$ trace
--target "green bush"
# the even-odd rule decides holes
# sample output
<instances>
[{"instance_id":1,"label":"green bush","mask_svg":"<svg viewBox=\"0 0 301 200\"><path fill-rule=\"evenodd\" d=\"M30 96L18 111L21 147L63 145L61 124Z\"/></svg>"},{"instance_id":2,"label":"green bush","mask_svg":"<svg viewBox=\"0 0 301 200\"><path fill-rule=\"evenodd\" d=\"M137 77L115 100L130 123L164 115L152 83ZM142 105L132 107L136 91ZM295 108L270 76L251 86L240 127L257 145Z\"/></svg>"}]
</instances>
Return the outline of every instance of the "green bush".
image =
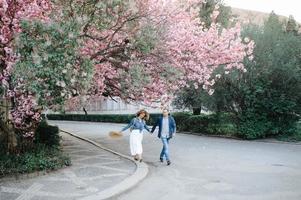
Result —
<instances>
[{"instance_id":1,"label":"green bush","mask_svg":"<svg viewBox=\"0 0 301 200\"><path fill-rule=\"evenodd\" d=\"M238 126L238 134L241 138L248 139L252 139L261 138L265 137L266 133L270 130L272 125L264 116L254 115L254 113L249 113L251 114L247 116L243 116L240 120L240 122Z\"/></svg>"},{"instance_id":2,"label":"green bush","mask_svg":"<svg viewBox=\"0 0 301 200\"><path fill-rule=\"evenodd\" d=\"M52 126L48 124L47 124L46 120L42 120L35 132L35 143L44 144L48 146L59 146L60 142L59 129L57 126Z\"/></svg>"},{"instance_id":3,"label":"green bush","mask_svg":"<svg viewBox=\"0 0 301 200\"><path fill-rule=\"evenodd\" d=\"M281 140L282 141L293 142L297 142L301 141L301 121L299 121L296 126L296 131L292 133L286 134L284 134L278 137L277 139Z\"/></svg>"},{"instance_id":4,"label":"green bush","mask_svg":"<svg viewBox=\"0 0 301 200\"><path fill-rule=\"evenodd\" d=\"M37 144L31 150L21 154L16 155L14 154L10 154L0 153L0 177L15 174L21 174L35 172L35 171L52 170L58 169L62 167L72 165L69 157L63 153L60 149L51 147L41 144Z\"/></svg>"},{"instance_id":5,"label":"green bush","mask_svg":"<svg viewBox=\"0 0 301 200\"><path fill-rule=\"evenodd\" d=\"M186 112L180 112L176 113L173 113L172 115L174 118L176 122L178 132L179 131L189 131L189 129L187 125L187 122L188 118L193 114Z\"/></svg>"},{"instance_id":6,"label":"green bush","mask_svg":"<svg viewBox=\"0 0 301 200\"><path fill-rule=\"evenodd\" d=\"M178 130L183 131L187 131L204 134L213 135L228 135L232 136L236 135L237 131L232 119L232 116L228 114L214 114L208 115L203 114L199 115L191 115L186 117L188 118L181 120L177 121Z\"/></svg>"},{"instance_id":7,"label":"green bush","mask_svg":"<svg viewBox=\"0 0 301 200\"><path fill-rule=\"evenodd\" d=\"M208 116L204 115L194 115L187 119L187 125L192 128L190 128L192 132L205 133L207 133L208 128L210 123L214 123L215 124L214 120L216 120L213 116L209 115Z\"/></svg>"}]
</instances>

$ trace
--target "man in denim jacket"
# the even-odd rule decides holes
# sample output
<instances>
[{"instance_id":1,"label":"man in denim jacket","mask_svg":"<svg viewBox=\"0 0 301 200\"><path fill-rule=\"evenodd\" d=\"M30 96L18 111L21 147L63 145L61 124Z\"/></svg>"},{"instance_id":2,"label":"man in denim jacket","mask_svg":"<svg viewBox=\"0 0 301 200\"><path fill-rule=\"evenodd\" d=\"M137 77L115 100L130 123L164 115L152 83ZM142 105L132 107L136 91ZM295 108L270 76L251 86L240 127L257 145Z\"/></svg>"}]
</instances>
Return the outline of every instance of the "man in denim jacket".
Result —
<instances>
[{"instance_id":1,"label":"man in denim jacket","mask_svg":"<svg viewBox=\"0 0 301 200\"><path fill-rule=\"evenodd\" d=\"M169 166L171 163L169 156L169 140L175 135L176 131L176 125L175 121L173 117L169 115L169 113L168 109L165 109L164 108L162 117L159 118L156 123L152 128L152 132L151 130L152 134L158 125L159 127L158 136L161 140L163 144L163 147L160 156L160 160L162 163L165 156L167 163Z\"/></svg>"}]
</instances>

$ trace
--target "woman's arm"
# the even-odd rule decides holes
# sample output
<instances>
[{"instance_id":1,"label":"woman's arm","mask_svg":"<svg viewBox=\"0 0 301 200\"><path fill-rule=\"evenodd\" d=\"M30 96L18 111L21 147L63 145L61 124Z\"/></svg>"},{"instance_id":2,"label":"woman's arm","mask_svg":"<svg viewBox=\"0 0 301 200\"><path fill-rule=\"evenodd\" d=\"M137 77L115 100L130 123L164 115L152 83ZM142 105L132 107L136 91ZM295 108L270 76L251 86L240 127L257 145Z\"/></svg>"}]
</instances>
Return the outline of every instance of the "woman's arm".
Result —
<instances>
[{"instance_id":1,"label":"woman's arm","mask_svg":"<svg viewBox=\"0 0 301 200\"><path fill-rule=\"evenodd\" d=\"M156 125L153 125L151 132L153 133L156 128L157 127L159 123L159 119L158 118L155 124Z\"/></svg>"},{"instance_id":2,"label":"woman's arm","mask_svg":"<svg viewBox=\"0 0 301 200\"><path fill-rule=\"evenodd\" d=\"M121 130L121 132L122 132L130 128L134 123L135 118L133 118L130 123Z\"/></svg>"},{"instance_id":3,"label":"woman's arm","mask_svg":"<svg viewBox=\"0 0 301 200\"><path fill-rule=\"evenodd\" d=\"M148 132L152 132L151 131L148 127L146 123L145 122L144 127Z\"/></svg>"}]
</instances>

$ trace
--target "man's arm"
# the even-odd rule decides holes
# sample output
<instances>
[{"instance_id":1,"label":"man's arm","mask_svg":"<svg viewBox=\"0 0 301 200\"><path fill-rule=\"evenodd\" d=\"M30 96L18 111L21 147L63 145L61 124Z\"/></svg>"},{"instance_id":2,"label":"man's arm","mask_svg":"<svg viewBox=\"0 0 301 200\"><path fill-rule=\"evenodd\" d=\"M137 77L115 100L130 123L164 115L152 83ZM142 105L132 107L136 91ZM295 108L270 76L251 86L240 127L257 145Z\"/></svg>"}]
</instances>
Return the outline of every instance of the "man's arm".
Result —
<instances>
[{"instance_id":1,"label":"man's arm","mask_svg":"<svg viewBox=\"0 0 301 200\"><path fill-rule=\"evenodd\" d=\"M173 117L172 117L173 131L173 136L176 132L176 123Z\"/></svg>"}]
</instances>

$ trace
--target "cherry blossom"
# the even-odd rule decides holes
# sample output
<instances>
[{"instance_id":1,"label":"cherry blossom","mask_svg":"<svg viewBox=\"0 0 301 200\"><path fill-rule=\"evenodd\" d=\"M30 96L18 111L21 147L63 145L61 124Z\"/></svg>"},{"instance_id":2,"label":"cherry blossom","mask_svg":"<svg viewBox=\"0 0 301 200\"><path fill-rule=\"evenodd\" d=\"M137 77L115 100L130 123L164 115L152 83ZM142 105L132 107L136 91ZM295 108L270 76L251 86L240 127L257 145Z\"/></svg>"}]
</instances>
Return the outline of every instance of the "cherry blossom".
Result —
<instances>
[{"instance_id":1,"label":"cherry blossom","mask_svg":"<svg viewBox=\"0 0 301 200\"><path fill-rule=\"evenodd\" d=\"M14 44L17 34L21 32L20 23L23 20L39 20L45 22L49 20L48 16L51 11L51 3L47 0L21 0L17 1L11 0L0 0L0 67L0 77L1 85L6 91L5 97L8 99L12 99L14 107L11 112L12 120L15 128L22 130L25 136L32 136L34 128L40 120L40 111L37 111L34 95L26 95L26 91L18 91L17 87L13 86L11 83L11 75L14 65L18 59L18 57L14 50Z\"/></svg>"},{"instance_id":2,"label":"cherry blossom","mask_svg":"<svg viewBox=\"0 0 301 200\"><path fill-rule=\"evenodd\" d=\"M248 38L241 38L241 28L239 24L229 29L223 29L215 21L219 14L218 6L212 13L213 24L206 29L198 16L202 1L198 0L159 0L131 1L131 5L119 0L117 4L107 1L84 10L89 10L89 13L77 13L76 8L85 7L85 1L73 1L71 6L56 1L55 10L49 0L26 0L20 1L0 0L0 54L1 64L0 81L7 91L6 97L13 98L16 103L12 112L12 116L15 127L26 131L26 135L31 135L33 128L40 119L40 114L34 95L23 89L21 79L18 86L12 86L10 82L11 73L18 57L15 53L14 46L16 35L21 32L20 21L24 19L31 20L40 20L46 23L63 20L75 20L81 27L80 36L68 34L69 39L76 37L81 46L79 50L80 55L92 61L93 65L93 81L85 90L85 94L90 99L102 96L119 97L126 101L140 101L149 105L160 102L163 106L172 100L174 92L192 83L195 88L202 87L211 95L213 94L212 86L221 75L212 76L216 69L222 65L226 74L230 73L234 69L245 71L243 64L245 57L252 59L252 54L255 43ZM66 104L71 108L82 103L81 97L76 97L80 93L75 89L66 92L67 83L59 79L55 84L63 89L59 94L69 100ZM71 70L78 71L78 66L66 65L61 74L67 74ZM80 75L71 79L71 83L76 83L79 76L83 79L91 75L81 71ZM51 93L45 91L45 98L51 98ZM39 63L41 58L37 55L33 61ZM49 18L51 10L54 10L53 19ZM51 45L50 39L45 43Z\"/></svg>"}]
</instances>

